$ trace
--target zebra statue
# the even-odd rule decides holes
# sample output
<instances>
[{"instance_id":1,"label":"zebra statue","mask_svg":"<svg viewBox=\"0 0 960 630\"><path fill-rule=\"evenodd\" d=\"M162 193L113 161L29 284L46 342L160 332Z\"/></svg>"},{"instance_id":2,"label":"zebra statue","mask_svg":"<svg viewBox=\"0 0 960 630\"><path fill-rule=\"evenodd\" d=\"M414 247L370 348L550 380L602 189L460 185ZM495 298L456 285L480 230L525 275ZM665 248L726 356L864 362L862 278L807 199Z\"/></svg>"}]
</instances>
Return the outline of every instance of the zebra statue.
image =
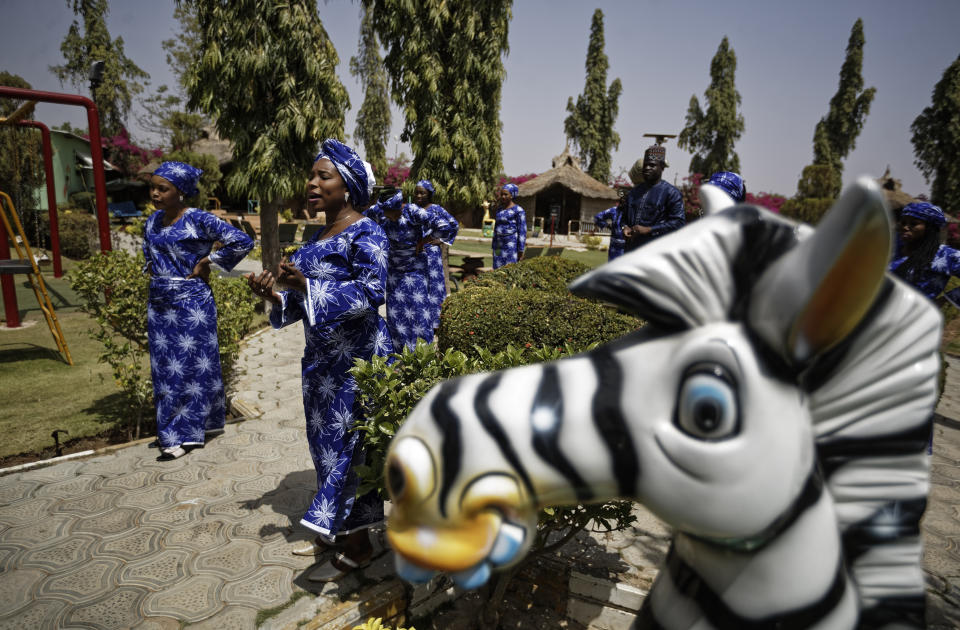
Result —
<instances>
[{"instance_id":1,"label":"zebra statue","mask_svg":"<svg viewBox=\"0 0 960 630\"><path fill-rule=\"evenodd\" d=\"M646 327L595 350L555 362L463 377L439 384L420 402L395 437L387 459L387 485L394 505L386 534L396 553L399 575L420 583L441 570L469 589L483 584L493 569L518 562L532 541L539 507L633 497L675 529L670 550L638 617L638 628L788 628L923 627L924 595L919 524L928 495L928 446L939 371L940 312L925 297L886 272L891 246L891 221L876 183L864 177L842 195L815 231L750 204L717 209L723 193L705 186L702 194L709 216L585 275L570 284L575 294L603 299L648 319Z\"/></svg>"}]
</instances>

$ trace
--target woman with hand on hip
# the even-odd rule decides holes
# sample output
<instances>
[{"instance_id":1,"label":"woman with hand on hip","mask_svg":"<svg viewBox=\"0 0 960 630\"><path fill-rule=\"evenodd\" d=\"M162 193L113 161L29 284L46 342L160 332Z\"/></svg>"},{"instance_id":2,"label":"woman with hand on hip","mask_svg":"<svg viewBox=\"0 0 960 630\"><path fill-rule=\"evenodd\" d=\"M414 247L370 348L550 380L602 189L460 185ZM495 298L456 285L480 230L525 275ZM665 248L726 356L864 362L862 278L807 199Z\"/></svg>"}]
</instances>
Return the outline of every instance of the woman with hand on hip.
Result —
<instances>
[{"instance_id":1,"label":"woman with hand on hip","mask_svg":"<svg viewBox=\"0 0 960 630\"><path fill-rule=\"evenodd\" d=\"M269 271L246 276L254 293L271 302L270 320L275 329L303 320L306 343L302 365L302 386L308 445L317 471L318 491L300 523L317 534L316 539L293 553L307 556L335 547L338 553L312 571L307 578L314 581L332 581L369 562L374 553L367 529L383 520L383 502L375 491L356 498L359 480L354 468L364 461L361 434L351 430L361 412L354 379L349 372L355 358L370 359L372 355L387 356L392 350L389 333L377 310L384 301L388 241L381 227L358 211L368 205L374 182L370 167L351 148L334 139L326 139L314 162L307 185L309 214L325 212L326 228L281 263L277 279ZM278 283L289 288L279 291Z\"/></svg>"},{"instance_id":2,"label":"woman with hand on hip","mask_svg":"<svg viewBox=\"0 0 960 630\"><path fill-rule=\"evenodd\" d=\"M225 399L222 379L217 332L217 310L208 281L211 263L229 271L255 246L250 237L212 214L186 205L185 198L196 195L201 170L180 162L165 162L153 172L150 183L151 200L156 210L145 222L143 248L146 270L150 275L148 309L148 336L157 420L157 442L163 459L174 459L186 453L185 447L204 445L207 431L222 431L225 419ZM219 242L223 245L214 252L213 242Z\"/></svg>"}]
</instances>

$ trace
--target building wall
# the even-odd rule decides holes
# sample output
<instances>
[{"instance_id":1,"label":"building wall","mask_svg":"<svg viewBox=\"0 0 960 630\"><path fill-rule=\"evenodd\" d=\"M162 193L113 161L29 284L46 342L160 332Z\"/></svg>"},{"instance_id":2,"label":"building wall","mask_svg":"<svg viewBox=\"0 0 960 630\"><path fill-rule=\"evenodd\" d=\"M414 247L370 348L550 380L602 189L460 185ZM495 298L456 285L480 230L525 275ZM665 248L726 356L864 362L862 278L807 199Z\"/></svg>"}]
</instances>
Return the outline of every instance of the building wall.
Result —
<instances>
[{"instance_id":1,"label":"building wall","mask_svg":"<svg viewBox=\"0 0 960 630\"><path fill-rule=\"evenodd\" d=\"M85 191L84 181L81 177L81 171L77 167L76 153L90 155L89 142L79 137L51 130L51 141L54 178L57 206L69 204L69 196L74 193ZM38 209L48 210L45 181L35 194ZM92 191L92 177L87 176L87 187Z\"/></svg>"}]
</instances>

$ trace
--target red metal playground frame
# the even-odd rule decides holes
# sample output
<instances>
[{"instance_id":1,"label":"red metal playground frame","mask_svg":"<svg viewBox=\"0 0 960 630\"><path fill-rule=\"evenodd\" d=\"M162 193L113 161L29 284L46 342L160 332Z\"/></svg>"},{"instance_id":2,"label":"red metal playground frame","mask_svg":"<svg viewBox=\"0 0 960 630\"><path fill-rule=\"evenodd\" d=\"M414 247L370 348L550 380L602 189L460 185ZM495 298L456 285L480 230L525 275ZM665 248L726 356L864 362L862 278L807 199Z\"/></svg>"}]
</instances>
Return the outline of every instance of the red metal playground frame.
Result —
<instances>
[{"instance_id":1,"label":"red metal playground frame","mask_svg":"<svg viewBox=\"0 0 960 630\"><path fill-rule=\"evenodd\" d=\"M111 243L99 118L99 114L96 105L91 99L82 96L0 86L0 98L20 99L28 102L6 119L4 123L24 127L38 128L41 132L42 137L51 234L51 248L53 256L54 277L62 277L62 269L59 242L59 234L50 135L48 127L41 122L30 120L19 120L38 102L83 106L87 111L91 158L94 178L98 232L101 252L112 250ZM9 320L11 310L17 315L16 295L12 281L6 276L0 276L3 300L8 317L7 326L19 326L19 316L14 323Z\"/></svg>"}]
</instances>

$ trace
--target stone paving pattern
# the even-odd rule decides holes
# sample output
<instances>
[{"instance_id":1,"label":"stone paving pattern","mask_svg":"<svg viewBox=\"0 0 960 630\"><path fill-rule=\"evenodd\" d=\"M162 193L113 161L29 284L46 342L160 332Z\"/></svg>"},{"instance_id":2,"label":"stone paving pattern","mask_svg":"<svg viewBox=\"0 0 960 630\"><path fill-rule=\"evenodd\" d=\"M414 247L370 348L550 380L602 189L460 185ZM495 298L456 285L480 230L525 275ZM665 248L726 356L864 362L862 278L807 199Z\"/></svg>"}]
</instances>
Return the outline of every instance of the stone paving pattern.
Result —
<instances>
[{"instance_id":1,"label":"stone paving pattern","mask_svg":"<svg viewBox=\"0 0 960 630\"><path fill-rule=\"evenodd\" d=\"M391 577L391 554L384 554L363 573L321 588L303 578L314 559L295 556L289 552L309 535L297 523L315 491L314 469L306 446L299 373L303 342L302 328L298 324L279 331L264 330L246 341L238 365L230 401L253 417L227 427L225 433L176 461L156 461L157 451L141 443L103 455L0 477L0 628L134 628L163 630L189 624L191 628L253 628L258 611L285 604L297 590L315 593L308 608L312 613L339 605L365 585ZM951 359L947 385L935 431L931 496L923 528L926 536L925 567L931 587L931 627L960 627L960 510L960 362ZM611 576L645 589L649 584L665 544L666 532L653 518L638 512L641 521L628 532L580 537L562 554L586 567L592 562L608 569Z\"/></svg>"}]
</instances>

